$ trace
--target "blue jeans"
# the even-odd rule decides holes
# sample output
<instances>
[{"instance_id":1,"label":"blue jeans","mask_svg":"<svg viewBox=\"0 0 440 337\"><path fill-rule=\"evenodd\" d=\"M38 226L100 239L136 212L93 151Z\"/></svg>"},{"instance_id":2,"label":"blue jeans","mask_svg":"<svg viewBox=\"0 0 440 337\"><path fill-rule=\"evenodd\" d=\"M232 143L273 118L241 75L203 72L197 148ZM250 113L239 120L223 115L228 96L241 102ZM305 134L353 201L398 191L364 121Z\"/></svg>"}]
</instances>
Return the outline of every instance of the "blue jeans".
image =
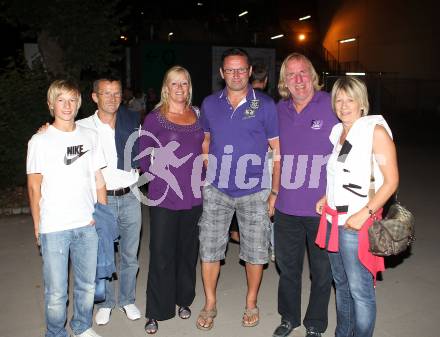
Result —
<instances>
[{"instance_id":1,"label":"blue jeans","mask_svg":"<svg viewBox=\"0 0 440 337\"><path fill-rule=\"evenodd\" d=\"M41 251L43 262L43 269L45 304L45 309L47 328L46 337L68 337L65 327L67 312L66 304L68 299L68 274L69 252L71 264L74 274L73 307L73 317L70 322L71 329L75 335L80 334L92 326L92 318L94 297L97 257L98 237L94 226L87 226L79 228L40 235Z\"/></svg>"},{"instance_id":2,"label":"blue jeans","mask_svg":"<svg viewBox=\"0 0 440 337\"><path fill-rule=\"evenodd\" d=\"M138 256L137 258L139 244L141 224L141 208L140 203L133 193L130 192L121 196L108 196L107 204L112 208L117 216L117 221L120 235L119 242L119 250L120 260L117 266L117 272L119 285L118 300L116 303L115 288L115 280L106 280L106 297L105 301L99 304L99 307L108 308L114 308L118 302L119 308L135 302L135 298L136 278L138 270Z\"/></svg>"},{"instance_id":3,"label":"blue jeans","mask_svg":"<svg viewBox=\"0 0 440 337\"><path fill-rule=\"evenodd\" d=\"M339 252L333 253L328 253L336 289L337 325L335 333L335 337L372 337L375 325L376 311L376 304L374 284L372 275L361 263L358 257L358 231L344 229L343 226L339 226Z\"/></svg>"}]
</instances>

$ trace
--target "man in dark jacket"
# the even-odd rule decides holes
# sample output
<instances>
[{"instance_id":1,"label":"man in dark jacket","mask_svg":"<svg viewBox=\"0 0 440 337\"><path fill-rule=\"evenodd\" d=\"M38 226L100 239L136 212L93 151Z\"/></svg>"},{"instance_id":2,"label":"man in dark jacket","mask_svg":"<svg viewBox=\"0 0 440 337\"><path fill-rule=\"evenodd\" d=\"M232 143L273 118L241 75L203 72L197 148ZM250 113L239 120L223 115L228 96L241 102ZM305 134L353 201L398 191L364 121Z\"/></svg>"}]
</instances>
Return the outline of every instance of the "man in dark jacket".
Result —
<instances>
[{"instance_id":1,"label":"man in dark jacket","mask_svg":"<svg viewBox=\"0 0 440 337\"><path fill-rule=\"evenodd\" d=\"M115 298L115 280L109 280L106 285L106 300L100 304L95 319L97 325L104 325L109 322L111 311L116 305L124 312L130 320L135 320L141 317L140 311L135 304L136 275L138 270L138 260L137 256L141 224L141 206L132 187L137 183L139 176L136 162L132 160L137 154L137 144L132 145L131 158L124 158L125 146L130 135L138 132L140 121L139 114L121 105L122 93L121 81L109 78L102 78L94 81L92 97L98 108L95 114L87 118L77 121L77 124L97 130L107 163L107 167L102 171L107 185L108 205L113 208L117 216L120 236L119 245L120 262L117 271L119 287L118 299Z\"/></svg>"}]
</instances>

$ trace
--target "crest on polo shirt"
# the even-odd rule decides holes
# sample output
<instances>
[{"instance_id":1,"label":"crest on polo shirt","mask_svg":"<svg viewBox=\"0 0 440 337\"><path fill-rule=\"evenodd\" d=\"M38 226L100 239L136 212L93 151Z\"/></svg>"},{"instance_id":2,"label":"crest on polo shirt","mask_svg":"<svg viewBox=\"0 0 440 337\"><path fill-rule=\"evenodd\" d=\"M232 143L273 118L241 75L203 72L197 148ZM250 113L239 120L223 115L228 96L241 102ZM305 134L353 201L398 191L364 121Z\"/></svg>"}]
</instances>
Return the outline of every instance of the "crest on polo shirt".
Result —
<instances>
[{"instance_id":1,"label":"crest on polo shirt","mask_svg":"<svg viewBox=\"0 0 440 337\"><path fill-rule=\"evenodd\" d=\"M256 113L256 110L258 110L260 103L258 99L252 99L250 102L249 108L248 108L245 110L243 119L247 119L255 117Z\"/></svg>"},{"instance_id":2,"label":"crest on polo shirt","mask_svg":"<svg viewBox=\"0 0 440 337\"><path fill-rule=\"evenodd\" d=\"M253 109L249 108L248 107L245 111L244 116L245 114L245 118L251 118L255 116L255 111Z\"/></svg>"},{"instance_id":3,"label":"crest on polo shirt","mask_svg":"<svg viewBox=\"0 0 440 337\"><path fill-rule=\"evenodd\" d=\"M316 130L320 130L323 126L323 120L312 120L311 123L311 129Z\"/></svg>"},{"instance_id":4,"label":"crest on polo shirt","mask_svg":"<svg viewBox=\"0 0 440 337\"><path fill-rule=\"evenodd\" d=\"M252 99L250 102L250 108L254 110L257 110L259 107L259 103L260 105L259 99Z\"/></svg>"}]
</instances>

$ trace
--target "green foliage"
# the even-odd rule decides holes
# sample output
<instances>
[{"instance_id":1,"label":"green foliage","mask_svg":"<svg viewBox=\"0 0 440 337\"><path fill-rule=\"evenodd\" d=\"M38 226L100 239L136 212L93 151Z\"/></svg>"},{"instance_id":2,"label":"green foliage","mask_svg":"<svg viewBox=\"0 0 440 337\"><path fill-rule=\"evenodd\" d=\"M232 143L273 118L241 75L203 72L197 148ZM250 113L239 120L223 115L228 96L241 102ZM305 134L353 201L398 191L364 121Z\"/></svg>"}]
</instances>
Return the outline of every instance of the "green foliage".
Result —
<instances>
[{"instance_id":1,"label":"green foliage","mask_svg":"<svg viewBox=\"0 0 440 337\"><path fill-rule=\"evenodd\" d=\"M79 83L83 98L83 105L77 117L83 117L92 113L95 107L90 98L91 83L95 74L106 73L116 73L112 67L122 56L121 49L118 45L120 20L125 13L118 8L119 0L2 0L0 4L0 19L19 28L24 38L38 42L43 64L34 64L30 70L23 59L11 61L9 67L0 70L0 188L11 186L24 185L26 180L26 162L27 142L41 125L51 120L46 103L47 90L54 77L67 77L75 80Z\"/></svg>"},{"instance_id":2,"label":"green foliage","mask_svg":"<svg viewBox=\"0 0 440 337\"><path fill-rule=\"evenodd\" d=\"M41 66L36 65L32 71L22 64L18 65L12 64L0 76L0 133L1 137L0 146L0 188L11 186L19 186L25 184L26 174L26 160L27 142L40 126L51 119L48 110L46 102L46 94L49 82Z\"/></svg>"},{"instance_id":3,"label":"green foliage","mask_svg":"<svg viewBox=\"0 0 440 337\"><path fill-rule=\"evenodd\" d=\"M25 0L8 0L3 2L5 9L3 17L10 23L20 27L24 36L38 39L45 31L59 46L63 52L63 67L66 73L79 80L81 71L91 71L99 73L107 72L112 63L120 59L120 46L116 44L120 35L119 21L126 12L116 9L120 0L35 0L31 1Z\"/></svg>"}]
</instances>

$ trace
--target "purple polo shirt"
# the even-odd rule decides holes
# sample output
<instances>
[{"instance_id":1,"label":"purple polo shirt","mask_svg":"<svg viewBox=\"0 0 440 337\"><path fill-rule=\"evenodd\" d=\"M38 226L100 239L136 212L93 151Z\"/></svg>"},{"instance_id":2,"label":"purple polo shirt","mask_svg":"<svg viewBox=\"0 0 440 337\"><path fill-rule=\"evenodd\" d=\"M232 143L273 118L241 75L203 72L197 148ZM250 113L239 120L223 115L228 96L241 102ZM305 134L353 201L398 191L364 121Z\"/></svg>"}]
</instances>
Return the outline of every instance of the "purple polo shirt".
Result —
<instances>
[{"instance_id":1,"label":"purple polo shirt","mask_svg":"<svg viewBox=\"0 0 440 337\"><path fill-rule=\"evenodd\" d=\"M270 188L268 172L265 168L265 161L268 148L268 139L278 138L278 123L276 106L273 100L265 94L253 89L249 85L246 101L234 110L227 97L227 89L215 93L205 98L202 104L201 122L205 132L210 133L210 139L209 154L214 156L216 160L209 159L207 178L212 181L212 185L224 193L232 197L238 197L251 194L260 191L264 188Z\"/></svg>"},{"instance_id":2,"label":"purple polo shirt","mask_svg":"<svg viewBox=\"0 0 440 337\"><path fill-rule=\"evenodd\" d=\"M148 199L152 201L157 201L163 199L157 206L174 210L181 210L190 209L201 204L201 184L192 186L193 183L192 178L193 167L204 167L201 159L202 147L202 143L204 139L204 132L198 119L193 125L180 125L173 123L165 118L158 110L154 110L147 115L142 126L142 130L149 132L149 135L141 135L139 142L139 152L154 148L154 152L148 151L143 155L139 161L142 172L149 172L154 178L149 182L148 189ZM193 181L200 182L204 179L204 170L200 169L193 172L200 172L199 176ZM158 151L162 151L168 146L173 144L173 140L179 146L170 147L160 155ZM193 189L198 189L196 196ZM199 157L200 160L195 159Z\"/></svg>"},{"instance_id":3,"label":"purple polo shirt","mask_svg":"<svg viewBox=\"0 0 440 337\"><path fill-rule=\"evenodd\" d=\"M329 139L332 128L338 121L335 114L332 110L330 96L327 92L317 91L306 107L298 114L291 99L282 100L277 104L280 133L281 173L281 184L275 207L282 213L299 216L318 216L315 210L316 202L325 194L326 184L326 163L333 147Z\"/></svg>"}]
</instances>

